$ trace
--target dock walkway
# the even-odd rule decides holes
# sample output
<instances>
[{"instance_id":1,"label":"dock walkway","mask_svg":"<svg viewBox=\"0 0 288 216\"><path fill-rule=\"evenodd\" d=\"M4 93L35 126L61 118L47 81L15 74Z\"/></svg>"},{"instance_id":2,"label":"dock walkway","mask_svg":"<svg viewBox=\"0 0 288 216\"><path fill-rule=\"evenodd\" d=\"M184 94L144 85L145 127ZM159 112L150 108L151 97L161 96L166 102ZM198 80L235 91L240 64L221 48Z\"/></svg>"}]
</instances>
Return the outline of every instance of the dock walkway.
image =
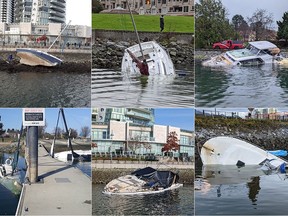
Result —
<instances>
[{"instance_id":1,"label":"dock walkway","mask_svg":"<svg viewBox=\"0 0 288 216\"><path fill-rule=\"evenodd\" d=\"M67 163L61 162L51 157L43 147L39 144L38 153L38 175L40 180L39 183L29 184L24 184L18 206L16 215L92 215L92 207L91 203L92 193L92 186L91 179L79 170L79 169L69 165Z\"/></svg>"}]
</instances>

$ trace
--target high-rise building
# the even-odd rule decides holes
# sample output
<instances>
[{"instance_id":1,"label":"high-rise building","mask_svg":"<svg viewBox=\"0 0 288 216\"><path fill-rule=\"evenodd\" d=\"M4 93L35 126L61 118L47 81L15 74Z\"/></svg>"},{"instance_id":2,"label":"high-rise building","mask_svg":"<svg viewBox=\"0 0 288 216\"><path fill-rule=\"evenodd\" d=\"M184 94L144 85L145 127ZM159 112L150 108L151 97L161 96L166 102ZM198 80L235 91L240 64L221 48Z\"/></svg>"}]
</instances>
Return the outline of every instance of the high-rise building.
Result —
<instances>
[{"instance_id":1,"label":"high-rise building","mask_svg":"<svg viewBox=\"0 0 288 216\"><path fill-rule=\"evenodd\" d=\"M0 22L7 23L11 23L13 22L14 14L14 0L0 0Z\"/></svg>"},{"instance_id":2,"label":"high-rise building","mask_svg":"<svg viewBox=\"0 0 288 216\"><path fill-rule=\"evenodd\" d=\"M15 0L15 22L19 23L20 22L29 22L37 24L58 23L65 23L66 19L66 0Z\"/></svg>"}]
</instances>

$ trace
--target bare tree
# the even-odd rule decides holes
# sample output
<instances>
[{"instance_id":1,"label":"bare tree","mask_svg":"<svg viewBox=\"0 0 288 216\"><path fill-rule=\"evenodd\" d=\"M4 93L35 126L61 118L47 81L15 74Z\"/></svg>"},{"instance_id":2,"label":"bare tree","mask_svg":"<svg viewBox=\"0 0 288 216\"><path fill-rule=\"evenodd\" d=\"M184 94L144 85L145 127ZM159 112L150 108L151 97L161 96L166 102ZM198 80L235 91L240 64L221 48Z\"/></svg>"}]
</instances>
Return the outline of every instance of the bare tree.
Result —
<instances>
[{"instance_id":1,"label":"bare tree","mask_svg":"<svg viewBox=\"0 0 288 216\"><path fill-rule=\"evenodd\" d=\"M90 128L87 126L83 126L85 127L81 127L81 135L85 138L89 136L90 132Z\"/></svg>"},{"instance_id":2,"label":"bare tree","mask_svg":"<svg viewBox=\"0 0 288 216\"><path fill-rule=\"evenodd\" d=\"M270 15L266 10L262 9L257 9L253 14L251 17L247 17L248 22L250 23L250 27L255 31L256 37L256 41L258 40L265 39L265 36L267 36L267 32L271 29L271 25L273 22L273 16L270 12Z\"/></svg>"}]
</instances>

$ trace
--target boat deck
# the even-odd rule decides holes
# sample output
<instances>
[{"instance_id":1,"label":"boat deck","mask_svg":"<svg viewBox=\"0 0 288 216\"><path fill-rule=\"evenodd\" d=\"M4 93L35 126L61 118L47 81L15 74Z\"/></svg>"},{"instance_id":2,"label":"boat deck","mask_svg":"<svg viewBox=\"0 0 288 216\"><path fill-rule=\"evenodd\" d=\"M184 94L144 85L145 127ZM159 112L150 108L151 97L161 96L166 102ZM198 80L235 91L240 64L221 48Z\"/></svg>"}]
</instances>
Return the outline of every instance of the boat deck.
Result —
<instances>
[{"instance_id":1,"label":"boat deck","mask_svg":"<svg viewBox=\"0 0 288 216\"><path fill-rule=\"evenodd\" d=\"M38 175L41 182L28 185L30 184L24 184L21 196L19 201L18 208L16 215L92 215L92 210L91 200L92 194L92 186L91 179L78 169L67 164L68 163L61 162L51 157L47 152L44 147L39 146L38 151Z\"/></svg>"}]
</instances>

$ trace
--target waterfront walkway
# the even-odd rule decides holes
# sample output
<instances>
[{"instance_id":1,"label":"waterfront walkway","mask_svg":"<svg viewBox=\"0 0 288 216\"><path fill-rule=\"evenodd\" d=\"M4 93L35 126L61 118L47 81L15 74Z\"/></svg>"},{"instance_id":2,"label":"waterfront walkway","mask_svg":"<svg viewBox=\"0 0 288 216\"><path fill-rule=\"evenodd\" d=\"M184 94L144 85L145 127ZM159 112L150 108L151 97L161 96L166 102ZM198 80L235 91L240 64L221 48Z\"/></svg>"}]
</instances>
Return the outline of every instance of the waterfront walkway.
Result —
<instances>
[{"instance_id":1,"label":"waterfront walkway","mask_svg":"<svg viewBox=\"0 0 288 216\"><path fill-rule=\"evenodd\" d=\"M39 183L29 184L24 184L18 206L16 215L92 215L92 207L91 202L92 192L91 179L80 171L79 169L57 160L50 157L45 148L40 145L38 149L38 175L40 180Z\"/></svg>"}]
</instances>

